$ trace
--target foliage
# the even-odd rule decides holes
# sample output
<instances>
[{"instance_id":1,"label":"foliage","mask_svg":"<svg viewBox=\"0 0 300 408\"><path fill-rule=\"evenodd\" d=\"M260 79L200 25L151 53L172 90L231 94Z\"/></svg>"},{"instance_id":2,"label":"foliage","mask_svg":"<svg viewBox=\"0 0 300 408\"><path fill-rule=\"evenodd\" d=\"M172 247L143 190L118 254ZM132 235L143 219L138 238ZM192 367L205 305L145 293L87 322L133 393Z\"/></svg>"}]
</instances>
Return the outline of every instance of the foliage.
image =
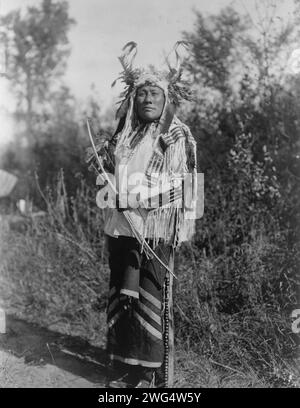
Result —
<instances>
[{"instance_id":1,"label":"foliage","mask_svg":"<svg viewBox=\"0 0 300 408\"><path fill-rule=\"evenodd\" d=\"M1 244L0 249L1 258L0 269L1 284L0 297L2 302L4 301L7 312L60 332L80 336L86 339L92 340L97 344L103 345L105 317L99 314L105 306L107 295L106 290L108 283L108 268L105 259L106 254L102 228L103 224L103 214L97 211L93 194L89 187L82 181L76 193L76 199L67 196L63 173L61 172L56 181L56 190L47 189L42 195L47 209L46 214L31 218L20 219L15 222L9 217L5 227L5 218L1 218L0 227Z\"/></svg>"},{"instance_id":2,"label":"foliage","mask_svg":"<svg viewBox=\"0 0 300 408\"><path fill-rule=\"evenodd\" d=\"M5 156L2 161L2 166L8 170L15 172L20 178L23 186L17 194L19 198L31 195L37 205L42 206L42 201L36 188L35 173L38 173L40 183L42 188L54 182L60 169L64 168L65 180L70 196L74 195L82 177L88 178L89 176L84 164L84 150L87 143L81 123L81 114L77 102L68 87L64 85L63 78L70 49L68 38L68 32L75 22L69 15L67 1L42 0L38 6L29 7L25 13L16 10L1 18L1 24L5 34L9 57L7 69L11 86L15 94L17 103L15 114L17 133L15 139L8 148ZM91 104L95 103L94 99Z\"/></svg>"},{"instance_id":3,"label":"foliage","mask_svg":"<svg viewBox=\"0 0 300 408\"><path fill-rule=\"evenodd\" d=\"M39 115L47 108L47 99L49 102L51 89L63 74L66 66L66 59L70 51L68 44L67 32L74 21L68 17L68 2L54 2L50 0L44 0L39 7L29 7L25 16L21 15L20 10L14 11L1 18L1 24L5 29L9 57L7 70L10 81L18 101L18 116L25 116L27 127L27 138L33 139L36 130L34 124Z\"/></svg>"},{"instance_id":4,"label":"foliage","mask_svg":"<svg viewBox=\"0 0 300 408\"><path fill-rule=\"evenodd\" d=\"M194 87L198 95L198 99L191 111L186 111L186 119L197 138L199 167L205 173L205 211L203 219L198 222L197 232L192 250L194 262L181 268L184 281L178 284L180 293L192 287L195 303L191 305L187 295L180 298L179 331L188 332L196 344L202 344L201 353L207 353L226 367L238 362L239 369L254 369L257 374L266 376L266 372L276 385L289 384L289 380L278 372L285 372L286 359L297 355L298 341L291 332L289 312L299 301L299 284L297 277L299 258L299 132L299 77L292 77L282 65L287 61L283 59L284 51L291 48L294 43L299 15L295 13L293 22L277 27L273 19L261 21L257 32L253 32L253 21L248 17L244 18L228 7L217 16L204 18L200 13L196 14L197 24L195 32L185 34L185 39L191 43L195 55L187 66L194 81Z\"/></svg>"},{"instance_id":5,"label":"foliage","mask_svg":"<svg viewBox=\"0 0 300 408\"><path fill-rule=\"evenodd\" d=\"M298 180L300 167L299 156L299 78L286 74L282 77L283 67L282 50L290 48L294 41L299 17L296 13L294 24L276 26L274 15L269 22L263 21L262 26L253 35L253 24L249 18L241 17L234 9L226 8L219 15L206 18L197 12L197 27L194 33L186 33L185 37L192 45L194 56L187 66L194 79L194 86L198 94L198 99L191 111L186 113L186 120L190 125L198 142L200 168L206 175L206 217L211 222L215 219L212 212L220 217L219 207L227 213L223 219L227 217L229 221L226 226L227 233L234 238L237 227L233 220L239 220L247 214L248 221L244 229L249 237L252 214L254 218L261 214L260 222L267 215L274 219L280 228L289 228L298 213L299 184ZM227 191L224 204L217 200L219 189ZM271 63L270 54L274 58ZM235 72L238 68L240 75Z\"/></svg>"}]
</instances>

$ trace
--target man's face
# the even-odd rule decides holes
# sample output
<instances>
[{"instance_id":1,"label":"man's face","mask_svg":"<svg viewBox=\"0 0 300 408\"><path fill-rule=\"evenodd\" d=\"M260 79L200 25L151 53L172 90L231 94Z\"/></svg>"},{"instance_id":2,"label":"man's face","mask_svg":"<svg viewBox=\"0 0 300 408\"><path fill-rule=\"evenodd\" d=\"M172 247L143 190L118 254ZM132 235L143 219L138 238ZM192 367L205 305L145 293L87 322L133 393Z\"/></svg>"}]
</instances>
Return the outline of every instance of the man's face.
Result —
<instances>
[{"instance_id":1,"label":"man's face","mask_svg":"<svg viewBox=\"0 0 300 408\"><path fill-rule=\"evenodd\" d=\"M150 122L159 119L162 113L164 105L165 100L164 91L160 88L156 86L152 85L145 85L140 87L139 87L136 93L136 97L135 101L138 115L141 120L145 122Z\"/></svg>"}]
</instances>

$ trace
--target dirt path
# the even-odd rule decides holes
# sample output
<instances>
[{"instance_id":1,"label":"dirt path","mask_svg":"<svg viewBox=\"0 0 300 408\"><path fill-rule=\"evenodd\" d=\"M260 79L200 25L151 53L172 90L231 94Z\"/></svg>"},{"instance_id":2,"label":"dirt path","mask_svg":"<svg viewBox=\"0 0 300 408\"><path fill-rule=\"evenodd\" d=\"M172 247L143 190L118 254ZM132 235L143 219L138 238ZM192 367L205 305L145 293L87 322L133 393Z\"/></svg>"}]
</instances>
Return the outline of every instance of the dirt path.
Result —
<instances>
[{"instance_id":1,"label":"dirt path","mask_svg":"<svg viewBox=\"0 0 300 408\"><path fill-rule=\"evenodd\" d=\"M7 330L6 334L0 334L0 387L18 387L22 388L31 387L36 388L43 387L60 388L58 387L87 388L104 388L106 374L105 363L105 353L103 349L94 347L85 341L77 337L67 336L41 328L33 324L28 323L7 315Z\"/></svg>"}]
</instances>

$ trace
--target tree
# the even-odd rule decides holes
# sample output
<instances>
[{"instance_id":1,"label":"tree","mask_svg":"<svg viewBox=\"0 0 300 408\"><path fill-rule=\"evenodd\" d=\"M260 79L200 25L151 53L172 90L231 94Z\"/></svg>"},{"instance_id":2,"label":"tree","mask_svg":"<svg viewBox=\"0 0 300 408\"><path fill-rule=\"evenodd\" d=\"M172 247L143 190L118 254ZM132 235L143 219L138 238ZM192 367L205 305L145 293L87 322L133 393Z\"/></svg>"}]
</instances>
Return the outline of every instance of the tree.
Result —
<instances>
[{"instance_id":1,"label":"tree","mask_svg":"<svg viewBox=\"0 0 300 408\"><path fill-rule=\"evenodd\" d=\"M50 0L43 0L40 6L29 7L25 15L21 15L20 10L14 11L1 18L1 25L4 29L8 47L8 75L13 89L17 97L17 117L25 119L27 140L31 143L38 138L36 126L37 119L47 107L46 101L50 101L50 94L57 84L64 72L67 58L70 52L67 34L74 21L68 14L68 5L67 1L57 2Z\"/></svg>"},{"instance_id":2,"label":"tree","mask_svg":"<svg viewBox=\"0 0 300 408\"><path fill-rule=\"evenodd\" d=\"M265 17L260 15L257 23L249 13L243 16L239 15L233 8L229 7L223 10L217 15L204 18L200 13L196 11L196 27L195 32L185 33L185 37L192 45L193 57L187 67L194 82L198 99L192 114L197 128L201 127L205 135L208 133L210 138L209 143L215 155L217 147L214 142L214 136L218 138L218 146L223 154L222 146L228 151L237 129L237 124L241 120L246 131L251 128L254 137L259 140L260 150L264 144L268 144L273 150L281 144L287 137L295 142L295 129L287 136L283 136L287 131L287 120L283 121L279 106L283 98L288 98L293 94L292 98L297 102L296 91L291 84L295 80L286 74L286 64L289 52L296 46L299 32L299 25L300 13L295 9L294 19L286 22L276 18L275 7L278 2L270 1L263 1ZM204 158L209 160L210 156L205 153ZM278 120L283 124L277 127ZM204 142L205 148L209 145Z\"/></svg>"},{"instance_id":3,"label":"tree","mask_svg":"<svg viewBox=\"0 0 300 408\"><path fill-rule=\"evenodd\" d=\"M199 241L205 242L205 231L216 230L213 248L218 251L228 249L232 242L241 242L251 239L250 235L254 220L256 227L263 225L273 233L275 224L292 231L297 224L296 219L299 213L299 196L300 156L298 136L300 132L300 118L299 77L287 75L286 64L288 53L293 49L299 31L298 26L300 14L296 9L292 19L286 22L276 19L274 1L263 1L264 16L255 22L250 14L240 15L231 7L222 10L219 14L205 18L196 11L196 27L193 32L185 33L185 39L191 43L193 56L187 67L193 81L197 100L186 118L198 140L198 159L201 170L205 172L206 182L205 198L206 202L206 209L199 233Z\"/></svg>"}]
</instances>

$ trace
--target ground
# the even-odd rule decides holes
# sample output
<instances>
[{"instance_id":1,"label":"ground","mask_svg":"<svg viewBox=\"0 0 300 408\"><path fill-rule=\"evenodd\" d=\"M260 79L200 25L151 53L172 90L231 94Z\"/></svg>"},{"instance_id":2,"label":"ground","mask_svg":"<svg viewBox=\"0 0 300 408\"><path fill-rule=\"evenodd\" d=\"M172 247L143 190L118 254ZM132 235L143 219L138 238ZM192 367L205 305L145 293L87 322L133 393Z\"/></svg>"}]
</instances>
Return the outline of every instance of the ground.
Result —
<instances>
[{"instance_id":1,"label":"ground","mask_svg":"<svg viewBox=\"0 0 300 408\"><path fill-rule=\"evenodd\" d=\"M6 334L0 334L0 381L1 387L36 388L58 388L62 387L71 388L103 388L105 384L105 354L103 348L93 347L85 341L77 337L66 336L40 327L34 324L26 322L11 316L7 316L7 327Z\"/></svg>"}]
</instances>

